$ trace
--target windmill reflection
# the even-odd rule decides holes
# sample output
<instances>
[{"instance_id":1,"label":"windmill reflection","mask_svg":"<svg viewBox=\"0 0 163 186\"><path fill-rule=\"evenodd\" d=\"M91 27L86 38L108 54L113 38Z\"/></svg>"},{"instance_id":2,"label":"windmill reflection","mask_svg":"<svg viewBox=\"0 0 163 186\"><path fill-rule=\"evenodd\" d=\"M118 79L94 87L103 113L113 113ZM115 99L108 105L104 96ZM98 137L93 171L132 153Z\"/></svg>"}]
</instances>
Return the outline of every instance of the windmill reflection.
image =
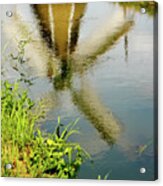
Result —
<instances>
[{"instance_id":1,"label":"windmill reflection","mask_svg":"<svg viewBox=\"0 0 163 186\"><path fill-rule=\"evenodd\" d=\"M96 60L98 56L102 55L112 47L114 46L118 39L124 36L132 27L133 23L132 19L120 20L116 17L119 21L113 20L115 23L113 28L107 23L107 29L103 29L104 33L103 37L97 40L97 35L93 35L92 40L87 40L79 44L79 40L80 28L82 24L82 17L83 19L88 5L84 3L79 4L61 4L55 5L51 4L47 5L32 5L32 9L39 26L39 37L36 37L30 30L31 26L21 20L21 15L15 16L10 23L12 30L21 38L25 38L28 36L24 36L24 32L30 35L31 42L28 46L27 51L25 55L31 65L35 66L37 71L38 70L45 72L47 76L53 80L55 90L59 93L65 89L69 91L72 99L73 104L77 107L99 132L104 140L109 144L114 144L117 140L121 132L121 128L120 123L110 110L102 102L98 97L95 90L84 79L84 73L94 64L96 64ZM78 89L72 85L73 74L80 74L80 85ZM12 33L7 24L4 28L8 28L5 33L10 34ZM109 30L109 33L105 32Z\"/></svg>"},{"instance_id":2,"label":"windmill reflection","mask_svg":"<svg viewBox=\"0 0 163 186\"><path fill-rule=\"evenodd\" d=\"M27 22L23 22L19 13L14 17L10 23L12 30L21 38L28 38L24 33L29 34L31 42L27 49L26 58L30 58L30 64L34 66L41 71L45 72L47 76L53 80L55 90L59 92L65 89L69 91L72 97L72 101L76 106L92 124L98 131L103 139L109 144L114 144L117 140L121 132L121 127L119 122L109 109L106 107L98 97L95 90L83 79L85 71L95 64L98 56L102 55L107 51L122 37L131 29L133 23L132 19L123 19L119 21L119 17L116 17L116 20L112 19L115 23L113 28L106 22L107 29L103 29L103 34L97 28L98 38L96 34L93 35L92 40L85 40L82 44L78 41L83 17L87 8L87 4L83 3L78 4L61 4L55 5L51 4L47 5L32 5L32 9L39 26L39 36L37 37L30 31L31 25L28 25ZM73 74L80 74L80 85L78 89L72 85ZM12 32L6 24L6 33L10 34Z\"/></svg>"},{"instance_id":3,"label":"windmill reflection","mask_svg":"<svg viewBox=\"0 0 163 186\"><path fill-rule=\"evenodd\" d=\"M121 127L119 121L115 118L110 110L101 102L93 89L85 82L81 79L81 87L77 90L73 87L71 83L74 72L82 74L85 70L89 68L91 64L95 63L97 57L103 54L114 45L119 38L125 35L125 40L126 56L127 54L127 43L126 34L131 28L133 24L132 20L125 19L123 23L112 33L106 36L102 43L86 55L82 56L75 51L78 41L79 34L81 21L86 9L87 5L86 3L75 4L71 3L72 4L60 4L38 5L33 5L33 8L39 23L42 36L46 41L49 48L53 51L55 55L60 61L60 67L61 71L59 75L54 78L54 86L56 90L60 90L69 89L71 93L73 103L77 106L77 107L95 127L99 132L104 140L109 144L114 144L118 138L121 132ZM126 18L126 12L124 12L125 16ZM86 43L89 45L89 41Z\"/></svg>"}]
</instances>

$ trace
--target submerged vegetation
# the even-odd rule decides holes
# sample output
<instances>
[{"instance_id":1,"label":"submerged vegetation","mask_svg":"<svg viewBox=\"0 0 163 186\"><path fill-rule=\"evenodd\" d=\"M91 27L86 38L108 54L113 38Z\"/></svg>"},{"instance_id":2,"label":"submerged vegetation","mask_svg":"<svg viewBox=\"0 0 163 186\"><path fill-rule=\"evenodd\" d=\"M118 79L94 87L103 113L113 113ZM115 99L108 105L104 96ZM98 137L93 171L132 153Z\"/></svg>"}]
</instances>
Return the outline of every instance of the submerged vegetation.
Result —
<instances>
[{"instance_id":1,"label":"submerged vegetation","mask_svg":"<svg viewBox=\"0 0 163 186\"><path fill-rule=\"evenodd\" d=\"M69 137L73 134L78 132L74 128L78 120L69 124L65 126L61 124L60 118L58 118L58 124L53 134L47 134L40 131L36 124L45 114L40 104L38 109L36 104L29 98L26 91L20 92L19 83L11 84L6 81L2 84L2 141L2 176L34 177L43 177L66 178L76 178L78 169L85 159L89 157L89 156L81 147L78 143L72 143L68 141ZM11 164L11 169L8 169L8 164Z\"/></svg>"}]
</instances>

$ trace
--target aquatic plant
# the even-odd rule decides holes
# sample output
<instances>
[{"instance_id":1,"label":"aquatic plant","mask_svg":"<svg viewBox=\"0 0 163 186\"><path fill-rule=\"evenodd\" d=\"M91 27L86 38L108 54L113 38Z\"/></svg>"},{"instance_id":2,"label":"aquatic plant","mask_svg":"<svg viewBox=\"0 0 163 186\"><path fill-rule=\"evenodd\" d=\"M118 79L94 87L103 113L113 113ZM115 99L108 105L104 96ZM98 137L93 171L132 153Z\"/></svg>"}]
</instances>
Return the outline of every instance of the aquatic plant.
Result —
<instances>
[{"instance_id":1,"label":"aquatic plant","mask_svg":"<svg viewBox=\"0 0 163 186\"><path fill-rule=\"evenodd\" d=\"M110 175L112 171L113 170L109 171L103 178L101 175L98 175L97 179L100 180L108 180Z\"/></svg>"},{"instance_id":2,"label":"aquatic plant","mask_svg":"<svg viewBox=\"0 0 163 186\"><path fill-rule=\"evenodd\" d=\"M18 80L23 82L30 86L33 85L32 80L32 78L29 78L29 76L27 72L26 71L26 67L24 65L27 61L27 59L25 57L25 49L27 45L31 42L31 39L29 38L27 39L23 39L18 42L17 50L17 54L15 56L12 52L10 55L11 61L12 61L11 65L12 63L12 68L17 72L20 78Z\"/></svg>"}]
</instances>

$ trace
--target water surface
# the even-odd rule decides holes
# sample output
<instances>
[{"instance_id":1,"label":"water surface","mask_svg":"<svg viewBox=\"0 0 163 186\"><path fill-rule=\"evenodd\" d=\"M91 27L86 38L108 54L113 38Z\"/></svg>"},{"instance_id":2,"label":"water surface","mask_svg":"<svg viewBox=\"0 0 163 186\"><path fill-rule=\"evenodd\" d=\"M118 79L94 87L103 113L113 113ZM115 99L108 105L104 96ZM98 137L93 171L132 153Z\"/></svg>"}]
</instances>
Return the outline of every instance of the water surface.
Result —
<instances>
[{"instance_id":1,"label":"water surface","mask_svg":"<svg viewBox=\"0 0 163 186\"><path fill-rule=\"evenodd\" d=\"M53 132L57 121L57 117L61 116L62 123L66 124L80 117L80 119L77 126L81 134L73 136L71 140L79 142L92 156L93 164L89 160L83 164L79 172L79 178L97 178L98 175L104 176L109 173L108 179L129 179L154 180L153 125L154 127L153 78L153 14L152 16L153 5L148 5L146 14L141 14L139 10L141 6L126 4L102 2L98 3L65 4L49 5L14 5L10 8L14 10L14 18L4 18L2 25L3 31L2 45L6 46L5 53L11 52L15 54L18 41L29 38L29 43L25 49L25 58L26 62L23 68L28 78L32 80L33 86L22 85L29 89L31 98L38 100L42 99L46 100L47 110L47 119L41 125L42 130L49 132ZM4 78L12 80L20 75L13 70L10 60L3 59L7 63L2 63L2 71L4 68ZM144 166L148 171L144 174L140 174L139 169ZM147 145L146 150L142 153L139 152L143 145ZM10 40L10 45L6 43Z\"/></svg>"}]
</instances>

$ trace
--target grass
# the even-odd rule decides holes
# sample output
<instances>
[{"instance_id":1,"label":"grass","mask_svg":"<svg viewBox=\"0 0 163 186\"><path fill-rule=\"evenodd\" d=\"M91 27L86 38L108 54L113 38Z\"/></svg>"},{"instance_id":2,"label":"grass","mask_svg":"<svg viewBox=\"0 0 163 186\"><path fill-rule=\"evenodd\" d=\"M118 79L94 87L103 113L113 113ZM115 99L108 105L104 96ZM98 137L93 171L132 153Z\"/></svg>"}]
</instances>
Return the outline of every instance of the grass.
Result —
<instances>
[{"instance_id":1,"label":"grass","mask_svg":"<svg viewBox=\"0 0 163 186\"><path fill-rule=\"evenodd\" d=\"M38 105L29 98L27 92L21 90L18 83L11 84L7 81L2 82L1 99L1 128L2 136L1 141L2 145L1 146L2 151L1 158L2 162L1 164L2 176L5 177L9 176L14 177L42 177L65 178L76 178L79 169L84 160L89 157L88 153L77 143L72 143L68 141L69 137L75 133L79 133L74 128L78 121L77 120L65 126L61 124L60 118L58 118L58 123L53 134L47 134L40 131L36 124L38 123L41 118L45 116L42 104ZM10 163L12 168L7 170L6 165Z\"/></svg>"}]
</instances>

